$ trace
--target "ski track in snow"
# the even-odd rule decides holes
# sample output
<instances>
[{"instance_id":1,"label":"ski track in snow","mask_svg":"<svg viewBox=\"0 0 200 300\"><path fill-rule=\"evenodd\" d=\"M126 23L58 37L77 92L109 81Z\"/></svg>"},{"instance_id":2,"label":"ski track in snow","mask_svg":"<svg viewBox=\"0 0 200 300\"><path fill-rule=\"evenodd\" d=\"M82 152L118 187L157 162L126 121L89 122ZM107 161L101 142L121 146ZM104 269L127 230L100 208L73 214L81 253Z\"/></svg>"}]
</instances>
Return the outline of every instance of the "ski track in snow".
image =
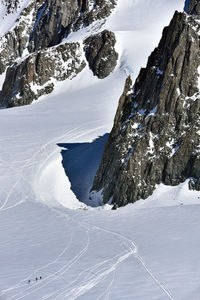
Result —
<instances>
[{"instance_id":1,"label":"ski track in snow","mask_svg":"<svg viewBox=\"0 0 200 300\"><path fill-rule=\"evenodd\" d=\"M125 254L117 259L116 263L115 263L109 268L103 272L100 273L95 276L90 280L84 283L77 287L73 288L68 292L67 293L65 292L63 293L64 298L69 299L75 299L88 291L94 287L98 284L106 277L117 269L118 265L128 258L132 253L129 252ZM59 299L63 299L61 298L56 298Z\"/></svg>"},{"instance_id":2,"label":"ski track in snow","mask_svg":"<svg viewBox=\"0 0 200 300\"><path fill-rule=\"evenodd\" d=\"M46 286L56 279L58 278L71 268L83 255L88 249L90 241L89 240L89 235L87 230L87 241L86 246L75 255L73 259L71 259L68 263L63 265L59 270L45 278L38 287L31 287L27 289L26 288L25 294L22 292L15 295L7 299L9 300L14 299L18 300L30 295L31 294L37 291ZM45 284L42 283L45 281ZM22 295L21 295L22 293L24 294ZM28 294L27 292L28 290ZM15 298L16 297L18 298Z\"/></svg>"},{"instance_id":3,"label":"ski track in snow","mask_svg":"<svg viewBox=\"0 0 200 300\"><path fill-rule=\"evenodd\" d=\"M76 279L69 284L68 289L65 290L62 294L66 293L67 291L69 292L72 288L70 290L70 288L72 285L74 290L74 288L73 284L77 283L79 280L80 278L81 280L81 282L86 282L91 279L91 278L93 275L97 276L97 275L100 271L104 269L104 268L101 269L97 272L96 270L103 265L107 264L108 262L120 257L121 257L122 254L119 254L111 258L104 260L103 261L92 266L82 271L76 278ZM60 297L61 293L55 297L56 300L58 298L56 297ZM86 274L82 279L81 278L83 274ZM49 299L49 297L45 298L48 299ZM54 296L56 293L55 291Z\"/></svg>"},{"instance_id":4,"label":"ski track in snow","mask_svg":"<svg viewBox=\"0 0 200 300\"><path fill-rule=\"evenodd\" d=\"M96 127L90 130L84 131L84 127L88 127L88 123L83 124L83 125L66 132L66 133L61 135L61 136L54 138L43 145L42 145L40 149L36 152L28 159L24 161L25 163L19 169L20 172L18 178L11 188L8 192L6 197L3 203L0 207L0 212L14 207L24 202L22 200L10 206L5 208L5 207L8 203L11 196L18 186L20 187L20 184L23 180L30 184L31 190L33 189L32 184L31 182L28 182L23 173L26 168L31 167L32 167L37 164L34 162L38 160L40 161L40 157L42 157L41 162L42 160L42 163L39 167L38 171L35 176L37 178L38 175L48 160L55 154L60 152L60 150L58 146L56 146L56 149L48 155L48 147L51 147L50 148L60 142L60 140L65 139L71 142L76 139L81 137L96 130L104 127L105 126ZM6 162L6 165L10 168L16 171L13 167ZM28 198L28 196L25 196L22 190L19 191L24 195L24 199ZM44 161L42 156L44 154L45 159ZM81 129L80 133L78 135L77 133ZM73 132L76 132L76 135L74 136ZM95 122L90 122L93 123Z\"/></svg>"},{"instance_id":5,"label":"ski track in snow","mask_svg":"<svg viewBox=\"0 0 200 300\"><path fill-rule=\"evenodd\" d=\"M141 256L138 253L138 249L135 243L131 240L125 236L116 232L108 230L105 229L98 226L90 226L87 224L81 223L76 220L72 219L74 218L69 217L72 221L82 225L86 227L86 228L90 227L90 229L94 229L102 231L108 234L110 234L119 237L119 238L124 240L129 243L129 246L125 254L124 254L117 258L116 262L109 268L105 270L102 271L104 272L99 272L93 276L92 275L90 280L87 276L86 281L81 281L78 286L70 288L72 289L70 290L66 290L52 299L63 299L58 297L63 296L68 299L75 299L94 287L102 281L107 276L111 273L116 271L118 265L128 258L131 256L129 255L134 255L137 260L141 263L145 270L164 293L169 299L174 300L176 299L171 295L171 294L169 290L161 283L148 267ZM63 215L65 217L67 216L59 211L59 214Z\"/></svg>"},{"instance_id":6,"label":"ski track in snow","mask_svg":"<svg viewBox=\"0 0 200 300\"><path fill-rule=\"evenodd\" d=\"M148 267L145 262L143 258L138 254L138 248L136 244L131 240L123 235L120 234L112 231L107 230L97 226L93 226L97 229L102 230L106 232L111 233L114 235L118 236L124 239L132 244L131 248L132 252L137 260L139 260L139 261L145 269L146 271L154 281L162 290L168 297L169 299L174 300L176 300L175 299L168 290L158 279Z\"/></svg>"},{"instance_id":7,"label":"ski track in snow","mask_svg":"<svg viewBox=\"0 0 200 300\"><path fill-rule=\"evenodd\" d=\"M142 257L138 254L138 250L136 245L133 241L121 234L111 231L105 229L97 226L92 226L91 229L95 229L98 230L103 231L106 233L114 235L124 240L130 244L131 244L125 254L124 254L117 258L116 262L113 264L108 268L106 270L102 269L100 271L89 278L88 277L79 282L78 286L70 288L72 289L70 290L68 289L63 292L52 299L63 299L63 297L67 299L75 299L80 296L82 295L94 287L98 284L110 274L110 273L115 272L119 264L121 263L132 255L134 255L137 260L141 263L145 270L164 293L169 299L174 300L176 299L171 295L170 291L157 279L157 278L147 266ZM74 220L71 217L69 218L76 222L78 221ZM51 296L47 298L45 299L50 299L51 297ZM62 296L62 298L59 297ZM113 280L112 283L113 285Z\"/></svg>"},{"instance_id":8,"label":"ski track in snow","mask_svg":"<svg viewBox=\"0 0 200 300\"><path fill-rule=\"evenodd\" d=\"M79 277L84 273L86 273L86 276L76 285L71 287L71 289L67 289L62 292L55 297L55 296L51 299L63 299L63 297L69 299L75 299L88 291L97 285L111 273L115 271L119 264L121 263L134 253L135 249L135 248L128 247L128 250L110 259L111 260L115 259L116 257L116 262L112 263L111 266L101 268L98 272L94 273L92 272L101 265L105 264L106 263L107 264L109 260L108 259L101 262L93 266L88 269L83 270ZM90 226L87 224L80 222L57 210L56 210L59 214L66 218L70 218L73 222L77 223L81 226L87 228L87 232L90 230L102 230L108 234L115 235L129 242L130 242L127 238L122 236L122 235L105 230L95 226ZM90 270L91 275L92 276L88 277L88 272ZM46 299L50 299L52 296L45 298ZM78 278L75 280L78 281ZM72 284L74 283L73 281Z\"/></svg>"},{"instance_id":9,"label":"ski track in snow","mask_svg":"<svg viewBox=\"0 0 200 300\"><path fill-rule=\"evenodd\" d=\"M71 235L69 243L67 245L62 251L55 259L44 266L37 269L28 276L20 281L15 285L14 286L4 290L0 293L0 296L2 296L7 293L25 286L27 287L27 281L33 277L38 271L43 270L51 265L55 264L64 254L69 248L71 244L72 240L72 235Z\"/></svg>"},{"instance_id":10,"label":"ski track in snow","mask_svg":"<svg viewBox=\"0 0 200 300\"><path fill-rule=\"evenodd\" d=\"M110 299L111 289L112 286L114 282L115 278L116 270L113 272L113 276L112 279L109 284L105 291L103 291L103 293L99 296L95 299L98 300L104 299L102 300Z\"/></svg>"},{"instance_id":11,"label":"ski track in snow","mask_svg":"<svg viewBox=\"0 0 200 300\"><path fill-rule=\"evenodd\" d=\"M73 232L71 235L68 243L63 245L56 254L54 259L33 271L29 275L22 279L12 286L0 292L0 296L8 296L7 300L12 299L18 300L23 298L32 299L51 300L75 299L85 294L107 279L104 290L95 300L107 300L111 298L112 288L116 278L117 270L124 261L131 257L139 262L143 271L148 277L161 291L165 295L167 299L176 300L167 288L151 270L148 266L143 258L139 253L136 243L124 235L96 226L82 222L62 211L62 209L49 208L68 221L64 222L66 227L69 220L79 226L83 233L81 242L84 242L74 252L70 259L65 259L70 252L70 248L75 246ZM35 193L34 184L40 177L44 169L51 161L53 157L60 153L60 149L56 144L62 142L62 139L69 143L74 141L80 142L79 138L87 136L88 133L96 132L101 128L108 128L105 126L100 126L101 122L96 121L84 123L69 130L58 137L57 133L63 132L63 122L60 129L52 133L56 137L52 138L53 135L45 136L45 132L41 131L41 135L33 140L34 150L31 149L32 144L24 143L32 150L25 152L26 158L23 159L21 155L14 161L12 150L10 154L11 146L14 140L20 146L25 141L33 138L26 131L22 134L10 135L10 129L4 132L0 141L4 145L1 152L2 156L9 159L8 161L0 159L2 166L6 171L7 178L11 177L11 181L6 190L2 194L2 202L0 205L0 213L15 208L27 201L35 201L40 200L40 190L35 198ZM112 236L119 245L118 253L111 256L106 256L99 262L92 265L88 269L83 267L74 279L62 286L59 283L54 285L55 291L45 290L45 286L51 288L54 281L62 279L66 272L76 270L74 264L84 262L85 255L90 255L90 249L94 231L102 232L109 237ZM126 54L126 47L119 51L123 51L122 56L121 65L128 74L133 71L131 66L129 71L129 63L133 64L133 69L137 71L137 64L132 58L135 52L131 50L137 49L136 59L139 61L138 65L143 66L143 58L141 61L139 48L135 47L137 43L137 27L131 28L127 27L125 18L117 18L118 24L125 24L123 28L117 26L115 30L119 40L118 42L123 44L125 35L129 31L134 33L133 38L134 44ZM28 285L27 281L39 271L43 270L47 270L50 265L54 267L42 280L33 285ZM126 1L130 7L131 19L127 18L127 23L133 19L132 12L133 2L138 3L143 1L121 0L122 9ZM13 124L12 130L16 126L15 115L13 115ZM147 3L143 0L145 7L150 7L151 1ZM50 140L42 145L42 138ZM142 49L147 49L141 42ZM40 291L40 296L33 294ZM95 110L91 110L90 113L95 114ZM62 117L60 111L57 118ZM148 20L148 26L153 23ZM63 105L63 102L58 102L58 105ZM151 10L149 10L147 16L151 14ZM109 274L113 277L110 280ZM70 111L66 116L70 116ZM28 188L24 190L24 185ZM122 251L121 243L124 247ZM97 104L102 103L98 100ZM38 144L34 144L35 140Z\"/></svg>"},{"instance_id":12,"label":"ski track in snow","mask_svg":"<svg viewBox=\"0 0 200 300\"><path fill-rule=\"evenodd\" d=\"M9 202L10 197L19 185L22 180L30 184L31 189L33 190L32 183L25 178L23 173L26 168L34 166L36 161L38 160L38 157L42 157L42 163L39 167L38 171L35 176L37 179L37 177L48 160L55 154L60 152L60 150L56 145L56 149L49 153L48 153L48 145L50 148L54 146L63 139L69 140L70 142L88 133L96 130L96 128L84 132L84 127L89 125L86 123L81 126L74 128L70 130L58 137L54 138L41 146L39 150L32 155L29 159L24 160L24 163L20 169L20 173L18 173L19 177L14 184L7 194L3 203L0 208L0 212L13 208L23 203L23 202L30 197L24 195L23 191L20 190L20 193L22 193L23 197L21 200L9 206L6 206ZM21 285L21 284L26 282L33 274L37 272L37 269L32 274L22 280L13 286L1 292L0 296L4 295L9 292L15 289L22 288L23 286L27 286L27 284ZM41 268L40 269L46 268L49 265L54 263L54 261ZM14 168L6 162L7 166L14 170ZM45 161L43 161L43 154L45 151ZM8 299L12 299L19 294L13 296ZM80 133L78 135L77 133L81 129ZM77 134L74 136L74 132ZM61 270L57 271L60 272ZM18 299L20 298L15 298Z\"/></svg>"},{"instance_id":13,"label":"ski track in snow","mask_svg":"<svg viewBox=\"0 0 200 300\"><path fill-rule=\"evenodd\" d=\"M137 245L130 239L123 235L113 231L107 230L98 226L91 225L83 223L74 219L73 218L57 209L51 209L63 217L69 219L77 224L82 228L84 228L87 236L86 244L74 257L55 272L49 275L35 286L27 286L27 280L37 273L37 271L42 270L55 263L56 263L69 248L72 240L55 259L44 266L36 270L27 277L23 279L15 285L3 291L0 295L1 296L20 288L27 287L22 291L17 293L8 298L8 300L14 299L18 300L28 296L52 283L52 281L56 280L66 272L73 267L73 265L81 259L83 255L87 253L90 243L89 231L96 230L105 232L105 233L116 237L124 242L126 246L126 251L120 253L113 257L105 260L93 266L82 271L76 279L70 283L67 289L66 289L60 293L58 291L42 297L41 299L53 299L57 300L65 298L68 299L75 299L84 294L96 286L110 274L115 274L117 267L132 255L139 261L145 270L169 299L174 300L175 299L168 290L157 278L148 267L142 257L138 253ZM38 156L42 157L43 153L48 154L43 162L39 166L36 176L37 179L44 167L53 155L60 151L59 147L48 153L49 152L48 147L52 147L62 139L66 138L71 141L85 135L87 133L83 131L75 136L72 134L81 128L80 127L69 131L59 137L55 138L43 145L41 147L30 159L26 160L20 171L21 175L19 179L15 183L12 188L8 193L4 202L0 208L1 211L14 207L26 200L23 200L8 207L6 207L9 201L11 195L19 184L21 180L28 180L24 177L23 172L26 167L33 166ZM108 300L111 292L111 287L114 281L114 275L105 292L96 299L100 299L105 296ZM89 132L96 130L96 128L88 131ZM108 262L115 260L110 264Z\"/></svg>"}]
</instances>

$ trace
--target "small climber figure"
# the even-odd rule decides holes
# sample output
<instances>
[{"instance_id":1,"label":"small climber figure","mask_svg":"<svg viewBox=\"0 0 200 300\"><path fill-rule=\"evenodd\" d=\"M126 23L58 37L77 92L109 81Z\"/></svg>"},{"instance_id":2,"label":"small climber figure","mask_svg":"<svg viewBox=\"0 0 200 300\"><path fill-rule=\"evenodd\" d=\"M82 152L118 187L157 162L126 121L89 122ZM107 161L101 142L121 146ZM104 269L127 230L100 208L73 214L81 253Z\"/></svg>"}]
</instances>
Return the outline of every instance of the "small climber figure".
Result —
<instances>
[{"instance_id":1,"label":"small climber figure","mask_svg":"<svg viewBox=\"0 0 200 300\"><path fill-rule=\"evenodd\" d=\"M40 281L42 278L42 276L40 276Z\"/></svg>"},{"instance_id":2,"label":"small climber figure","mask_svg":"<svg viewBox=\"0 0 200 300\"><path fill-rule=\"evenodd\" d=\"M36 281L37 283L38 279L36 276Z\"/></svg>"},{"instance_id":3,"label":"small climber figure","mask_svg":"<svg viewBox=\"0 0 200 300\"><path fill-rule=\"evenodd\" d=\"M31 280L30 282L30 278L28 281L28 284L30 284Z\"/></svg>"}]
</instances>

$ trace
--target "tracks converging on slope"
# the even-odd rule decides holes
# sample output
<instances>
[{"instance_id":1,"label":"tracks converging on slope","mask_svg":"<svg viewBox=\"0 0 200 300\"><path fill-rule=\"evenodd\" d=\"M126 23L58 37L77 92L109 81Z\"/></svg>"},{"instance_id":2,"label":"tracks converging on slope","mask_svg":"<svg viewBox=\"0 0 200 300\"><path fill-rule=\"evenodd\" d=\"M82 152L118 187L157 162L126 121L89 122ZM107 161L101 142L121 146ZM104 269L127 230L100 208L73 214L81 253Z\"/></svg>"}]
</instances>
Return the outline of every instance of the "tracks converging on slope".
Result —
<instances>
[{"instance_id":1,"label":"tracks converging on slope","mask_svg":"<svg viewBox=\"0 0 200 300\"><path fill-rule=\"evenodd\" d=\"M73 218L66 212L64 212L60 209L52 208L52 210L65 219L74 223L84 230L85 240L85 245L75 253L71 259L63 263L64 255L66 254L73 243L73 237L71 236L70 240L57 257L44 266L39 268L11 287L2 291L0 296L8 295L8 300L14 299L17 300L25 298L41 290L60 278L72 269L74 265L80 262L87 253L91 243L90 238L92 231L102 232L119 240L125 245L125 250L118 252L115 256L107 258L89 267L82 270L77 277L63 287L61 289L44 296L40 299L52 299L57 300L65 298L68 299L75 299L91 290L106 278L112 274L112 278L103 294L98 296L96 300L106 297L108 298L111 293L111 288L115 280L115 274L118 267L131 256L138 260L144 269L155 283L162 291L166 295L168 299L175 300L168 289L159 280L153 273L139 254L137 245L132 240L121 234L98 226L85 223ZM62 139L67 139L71 141L86 134L81 127L72 130L57 138L55 138L45 144L29 159L21 166L20 175L11 189L6 196L4 201L0 209L3 213L4 210L13 208L22 203L23 202L17 202L11 205L8 205L11 195L19 188L22 181L28 183L30 187L30 193L35 191L30 179L25 176L27 168L34 167L34 170L36 170L35 177L38 178L47 162L60 150L55 145ZM36 285L32 286L27 286L27 280L41 270L45 271L51 264L57 269ZM74 132L76 132L81 128L81 131L78 135L74 136ZM62 266L60 268L55 264L62 262ZM23 201L30 196L28 195L24 195ZM40 198L40 192L36 195ZM90 129L91 132L97 129ZM38 167L38 161L40 162ZM37 199L38 201L43 199Z\"/></svg>"}]
</instances>

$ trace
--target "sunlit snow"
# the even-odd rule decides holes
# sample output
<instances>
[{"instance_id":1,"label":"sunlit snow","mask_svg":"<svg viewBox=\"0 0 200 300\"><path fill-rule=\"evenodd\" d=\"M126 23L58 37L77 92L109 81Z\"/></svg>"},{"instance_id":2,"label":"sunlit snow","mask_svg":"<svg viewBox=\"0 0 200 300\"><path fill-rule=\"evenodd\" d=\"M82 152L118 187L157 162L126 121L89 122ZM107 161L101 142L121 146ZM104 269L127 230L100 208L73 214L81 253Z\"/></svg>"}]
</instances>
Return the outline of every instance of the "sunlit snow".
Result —
<instances>
[{"instance_id":1,"label":"sunlit snow","mask_svg":"<svg viewBox=\"0 0 200 300\"><path fill-rule=\"evenodd\" d=\"M120 52L120 58L117 68L107 79L100 80L92 76L92 72L87 68L73 80L58 83L53 93L40 99L29 106L0 110L0 235L1 239L0 252L0 299L54 300L73 299L98 300L110 299L143 300L164 300L168 299L199 300L199 280L200 258L199 246L200 216L200 192L188 191L188 181L177 187L168 187L160 185L151 197L115 211L88 207L79 201L70 188L72 184L66 176L61 162L62 158L60 144L89 142L111 130L119 97L122 92L126 76L130 73L134 79L141 66L145 65L148 56L160 39L163 26L168 24L175 10L183 10L183 0L120 0L119 5L104 27L115 31L117 39L117 48ZM69 37L78 40L86 34L86 30ZM12 23L9 18L8 28ZM78 183L78 174L75 178Z\"/></svg>"}]
</instances>

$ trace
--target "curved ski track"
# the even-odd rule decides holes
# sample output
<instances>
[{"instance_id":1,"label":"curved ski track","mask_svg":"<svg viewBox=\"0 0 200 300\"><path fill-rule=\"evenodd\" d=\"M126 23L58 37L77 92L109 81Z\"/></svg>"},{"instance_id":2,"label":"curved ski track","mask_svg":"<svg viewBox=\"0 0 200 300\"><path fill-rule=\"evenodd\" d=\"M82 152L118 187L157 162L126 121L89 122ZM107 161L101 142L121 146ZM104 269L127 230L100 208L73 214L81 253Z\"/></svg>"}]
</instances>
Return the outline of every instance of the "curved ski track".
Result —
<instances>
[{"instance_id":1,"label":"curved ski track","mask_svg":"<svg viewBox=\"0 0 200 300\"><path fill-rule=\"evenodd\" d=\"M6 298L9 300L13 299L18 300L22 299L50 284L72 268L74 264L81 260L84 254L86 254L90 245L90 237L89 233L93 230L102 231L106 234L112 235L125 242L126 248L124 252L120 253L115 256L102 261L82 271L75 280L70 283L64 291L57 291L48 295L42 296L41 300L52 299L52 300L75 299L84 294L96 286L110 274L113 274L112 280L108 284L107 289L95 300L106 299L110 299L111 288L115 279L115 273L120 264L130 257L132 254L138 260L144 269L155 283L161 289L168 299L175 300L168 289L158 279L147 266L143 258L139 255L137 245L132 240L121 234L96 226L86 224L74 219L67 214L57 209L52 209L63 217L69 219L77 224L85 230L86 238L85 246L75 254L71 260L66 262L63 266L45 278L36 285L32 286L27 286L27 280L30 278L40 270L43 270L49 266L55 264L60 260L70 247L73 239L72 240L72 235L70 241L58 256L52 261L40 268L36 270L27 277L21 280L10 288L4 290L0 293L0 297L2 296L23 288L24 289ZM97 130L97 128L94 128L87 132L83 131L83 126L80 126L69 131L59 137L53 139L44 145L29 159L25 160L20 170L20 175L8 193L3 203L0 208L0 212L9 209L13 208L25 201L29 197L20 190L20 185L21 181L24 181L30 185L31 191L33 190L32 183L28 181L25 177L26 168L33 167L37 167L37 172L35 178L41 172L45 164L55 153L61 151L55 146L61 139L65 139L71 142L79 137L83 136L90 132ZM10 197L18 188L23 197L21 200L9 206L8 205ZM80 129L82 130L78 135L74 136L74 132L76 132ZM36 161L42 161L38 168ZM54 150L50 152L49 150L53 146ZM11 168L15 171L14 167L8 166Z\"/></svg>"}]
</instances>

